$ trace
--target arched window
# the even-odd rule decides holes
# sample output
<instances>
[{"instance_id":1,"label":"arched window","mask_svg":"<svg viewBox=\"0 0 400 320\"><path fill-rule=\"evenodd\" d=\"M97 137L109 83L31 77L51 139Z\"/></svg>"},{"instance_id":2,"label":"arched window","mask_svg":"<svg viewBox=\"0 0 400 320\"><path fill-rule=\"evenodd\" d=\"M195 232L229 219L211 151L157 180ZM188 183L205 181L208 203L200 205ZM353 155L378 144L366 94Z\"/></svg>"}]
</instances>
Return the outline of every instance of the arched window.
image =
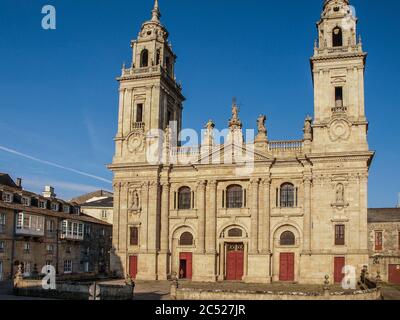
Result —
<instances>
[{"instance_id":1,"label":"arched window","mask_svg":"<svg viewBox=\"0 0 400 320\"><path fill-rule=\"evenodd\" d=\"M140 62L140 67L148 67L149 55L149 53L147 49L143 49L141 53Z\"/></svg>"},{"instance_id":2,"label":"arched window","mask_svg":"<svg viewBox=\"0 0 400 320\"><path fill-rule=\"evenodd\" d=\"M289 231L286 231L282 233L280 237L280 245L290 246L295 245L295 235L293 233Z\"/></svg>"},{"instance_id":3,"label":"arched window","mask_svg":"<svg viewBox=\"0 0 400 320\"><path fill-rule=\"evenodd\" d=\"M184 246L192 246L194 241L193 236L190 232L184 232L181 236L179 241L179 245Z\"/></svg>"},{"instance_id":4,"label":"arched window","mask_svg":"<svg viewBox=\"0 0 400 320\"><path fill-rule=\"evenodd\" d=\"M332 41L333 47L339 47L343 46L343 38L342 29L340 27L336 27L333 29L332 36Z\"/></svg>"},{"instance_id":5,"label":"arched window","mask_svg":"<svg viewBox=\"0 0 400 320\"><path fill-rule=\"evenodd\" d=\"M187 210L191 208L191 189L188 187L183 187L179 189L178 194L178 209L181 210Z\"/></svg>"},{"instance_id":6,"label":"arched window","mask_svg":"<svg viewBox=\"0 0 400 320\"><path fill-rule=\"evenodd\" d=\"M286 183L282 185L280 189L280 206L283 207L288 207L288 208L296 206L295 205L295 189L293 185L289 183Z\"/></svg>"},{"instance_id":7,"label":"arched window","mask_svg":"<svg viewBox=\"0 0 400 320\"><path fill-rule=\"evenodd\" d=\"M228 237L242 237L243 233L241 229L237 228L233 228L228 231Z\"/></svg>"},{"instance_id":8,"label":"arched window","mask_svg":"<svg viewBox=\"0 0 400 320\"><path fill-rule=\"evenodd\" d=\"M243 206L243 190L241 186L237 185L232 185L227 188L226 197L227 208L242 208Z\"/></svg>"}]
</instances>

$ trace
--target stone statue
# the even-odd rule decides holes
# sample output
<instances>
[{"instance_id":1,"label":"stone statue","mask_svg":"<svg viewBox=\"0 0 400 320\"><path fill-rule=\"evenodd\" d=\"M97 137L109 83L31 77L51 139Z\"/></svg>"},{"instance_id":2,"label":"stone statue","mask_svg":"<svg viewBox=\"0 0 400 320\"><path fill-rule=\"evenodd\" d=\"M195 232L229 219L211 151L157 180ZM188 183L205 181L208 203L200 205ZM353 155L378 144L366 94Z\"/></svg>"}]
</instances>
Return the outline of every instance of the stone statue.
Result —
<instances>
[{"instance_id":1,"label":"stone statue","mask_svg":"<svg viewBox=\"0 0 400 320\"><path fill-rule=\"evenodd\" d=\"M140 206L140 202L139 195L137 190L131 190L130 194L131 196L131 209L138 210Z\"/></svg>"},{"instance_id":2,"label":"stone statue","mask_svg":"<svg viewBox=\"0 0 400 320\"><path fill-rule=\"evenodd\" d=\"M208 132L210 132L215 128L215 124L214 124L213 120L210 119L207 123L205 127L206 128Z\"/></svg>"},{"instance_id":3,"label":"stone statue","mask_svg":"<svg viewBox=\"0 0 400 320\"><path fill-rule=\"evenodd\" d=\"M242 124L239 118L239 107L238 107L235 99L233 99L232 108L232 117L229 122L229 127L232 129L240 129L242 128Z\"/></svg>"},{"instance_id":4,"label":"stone statue","mask_svg":"<svg viewBox=\"0 0 400 320\"><path fill-rule=\"evenodd\" d=\"M260 115L257 120L258 131L259 135L261 133L266 133L267 131L265 126L266 116L264 115Z\"/></svg>"},{"instance_id":5,"label":"stone statue","mask_svg":"<svg viewBox=\"0 0 400 320\"><path fill-rule=\"evenodd\" d=\"M343 203L344 201L344 188L343 184L338 184L336 192L336 202L339 203Z\"/></svg>"}]
</instances>

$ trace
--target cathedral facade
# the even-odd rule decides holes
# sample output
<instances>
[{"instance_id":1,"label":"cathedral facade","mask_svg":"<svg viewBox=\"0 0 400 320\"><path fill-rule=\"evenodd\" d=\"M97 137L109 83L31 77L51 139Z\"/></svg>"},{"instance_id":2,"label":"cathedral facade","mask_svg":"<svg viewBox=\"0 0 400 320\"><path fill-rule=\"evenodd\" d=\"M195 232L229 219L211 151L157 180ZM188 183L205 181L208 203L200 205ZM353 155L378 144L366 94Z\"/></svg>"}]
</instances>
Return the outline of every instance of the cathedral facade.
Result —
<instances>
[{"instance_id":1,"label":"cathedral facade","mask_svg":"<svg viewBox=\"0 0 400 320\"><path fill-rule=\"evenodd\" d=\"M281 281L322 284L326 274L335 282L340 282L344 276L342 271L345 264L359 270L368 263L367 190L368 172L374 153L370 151L367 141L368 124L364 107L364 75L366 56L356 32L357 20L352 11L348 0L324 0L321 17L317 24L318 38L315 42L311 65L314 90L314 118L306 117L301 141L270 141L268 137L264 116L259 116L254 141L244 143L238 105L232 103L232 115L224 144L216 144L214 124L211 120L206 124L199 147L181 147L177 139L182 126L182 114L184 98L181 85L176 81L174 69L176 58L168 38L168 30L161 24L159 6L156 0L151 19L143 24L137 39L131 42L133 56L131 65L123 67L120 78L118 132L115 139L115 155L109 168L114 172L114 206L112 268L122 276L128 275L139 280L166 280L175 275L181 278L209 282L232 280L254 283L267 283Z\"/></svg>"}]
</instances>

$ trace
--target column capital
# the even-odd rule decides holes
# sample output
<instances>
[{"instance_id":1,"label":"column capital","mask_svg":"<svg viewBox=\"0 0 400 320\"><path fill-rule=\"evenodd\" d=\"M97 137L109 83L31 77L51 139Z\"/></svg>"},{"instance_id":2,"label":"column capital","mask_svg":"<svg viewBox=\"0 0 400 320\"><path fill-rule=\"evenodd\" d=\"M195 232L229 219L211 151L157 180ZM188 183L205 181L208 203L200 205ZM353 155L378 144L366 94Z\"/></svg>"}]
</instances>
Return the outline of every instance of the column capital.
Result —
<instances>
[{"instance_id":1,"label":"column capital","mask_svg":"<svg viewBox=\"0 0 400 320\"><path fill-rule=\"evenodd\" d=\"M206 187L207 183L207 181L205 180L199 180L201 181L197 181L196 187L199 188L203 189L204 188Z\"/></svg>"},{"instance_id":2,"label":"column capital","mask_svg":"<svg viewBox=\"0 0 400 320\"><path fill-rule=\"evenodd\" d=\"M250 179L250 185L253 186L257 186L259 184L260 180L260 178L254 178Z\"/></svg>"},{"instance_id":3,"label":"column capital","mask_svg":"<svg viewBox=\"0 0 400 320\"><path fill-rule=\"evenodd\" d=\"M304 176L303 179L304 184L311 184L312 182L312 177L310 176Z\"/></svg>"},{"instance_id":4,"label":"column capital","mask_svg":"<svg viewBox=\"0 0 400 320\"><path fill-rule=\"evenodd\" d=\"M207 184L208 186L213 187L217 187L218 182L215 180L209 180Z\"/></svg>"},{"instance_id":5,"label":"column capital","mask_svg":"<svg viewBox=\"0 0 400 320\"><path fill-rule=\"evenodd\" d=\"M266 177L261 179L261 184L264 186L270 186L271 184L272 179L270 177Z\"/></svg>"}]
</instances>

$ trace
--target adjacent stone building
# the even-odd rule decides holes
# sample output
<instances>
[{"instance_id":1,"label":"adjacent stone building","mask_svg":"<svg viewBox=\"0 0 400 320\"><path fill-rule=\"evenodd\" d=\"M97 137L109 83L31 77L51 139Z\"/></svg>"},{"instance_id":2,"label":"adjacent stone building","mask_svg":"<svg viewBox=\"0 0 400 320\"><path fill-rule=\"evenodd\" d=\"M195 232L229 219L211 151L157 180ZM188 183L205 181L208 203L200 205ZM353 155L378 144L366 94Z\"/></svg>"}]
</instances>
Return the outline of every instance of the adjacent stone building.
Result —
<instances>
[{"instance_id":1,"label":"adjacent stone building","mask_svg":"<svg viewBox=\"0 0 400 320\"><path fill-rule=\"evenodd\" d=\"M81 212L87 215L111 224L113 223L113 194L107 191L100 190L93 192L70 200L79 204L81 208Z\"/></svg>"},{"instance_id":2,"label":"adjacent stone building","mask_svg":"<svg viewBox=\"0 0 400 320\"><path fill-rule=\"evenodd\" d=\"M391 283L400 284L400 208L385 208L383 209L369 209L368 212L369 249L370 255L370 273L376 275L379 271L382 281Z\"/></svg>"},{"instance_id":3,"label":"adjacent stone building","mask_svg":"<svg viewBox=\"0 0 400 320\"><path fill-rule=\"evenodd\" d=\"M42 195L23 190L21 178L14 182L9 175L0 173L0 280L10 279L18 269L18 265L22 264L24 273L27 276L41 272L43 266L48 265L54 266L58 274L93 273L106 273L110 271L109 258L111 247L112 226L109 224L81 213L80 206L73 202L68 202L57 198L52 187L46 187Z\"/></svg>"},{"instance_id":4,"label":"adjacent stone building","mask_svg":"<svg viewBox=\"0 0 400 320\"><path fill-rule=\"evenodd\" d=\"M324 0L322 15L317 24L317 37L311 62L311 72L314 88L314 117L305 118L302 139L298 141L274 141L269 139L264 116L259 117L257 123L258 132L253 142L243 143L243 127L236 102L232 104L232 115L225 144L217 144L215 125L211 120L207 123L201 143L196 147L182 147L176 141L181 128L184 97L181 86L176 79L174 66L177 58L168 39L168 31L160 21L160 11L156 0L151 19L143 24L137 39L132 42L132 64L124 67L120 76L118 130L115 140L115 155L109 168L114 172L114 208L112 270L143 280L164 280L177 273L181 278L210 282L229 280L264 283L283 281L320 284L327 273L334 282L341 282L343 265L352 265L358 270L368 263L367 191L369 169L374 153L368 148L367 137L368 126L364 105L364 74L367 54L363 50L361 40L357 40L357 18L352 14L348 0Z\"/></svg>"}]
</instances>

